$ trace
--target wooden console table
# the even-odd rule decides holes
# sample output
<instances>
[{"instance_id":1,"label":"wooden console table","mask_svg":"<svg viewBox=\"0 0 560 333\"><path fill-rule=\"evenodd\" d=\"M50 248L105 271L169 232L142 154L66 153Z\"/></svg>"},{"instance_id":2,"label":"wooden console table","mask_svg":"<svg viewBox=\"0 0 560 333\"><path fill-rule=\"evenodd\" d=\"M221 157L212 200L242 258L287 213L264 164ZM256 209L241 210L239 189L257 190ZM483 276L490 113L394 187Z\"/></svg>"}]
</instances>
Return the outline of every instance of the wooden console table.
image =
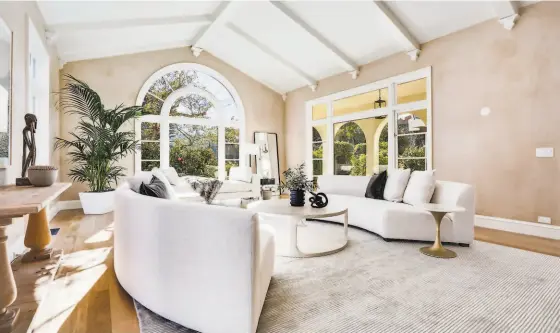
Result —
<instances>
[{"instance_id":1,"label":"wooden console table","mask_svg":"<svg viewBox=\"0 0 560 333\"><path fill-rule=\"evenodd\" d=\"M18 308L7 309L15 301L17 294L16 284L8 257L6 228L12 224L12 219L25 216L29 213L29 218L24 243L30 250L23 258L27 261L31 261L49 258L52 250L47 248L51 240L51 236L47 216L46 207L66 190L72 183L56 183L48 187L34 187L30 186L18 187L14 185L0 186L0 333L8 333L13 330L19 312Z\"/></svg>"}]
</instances>

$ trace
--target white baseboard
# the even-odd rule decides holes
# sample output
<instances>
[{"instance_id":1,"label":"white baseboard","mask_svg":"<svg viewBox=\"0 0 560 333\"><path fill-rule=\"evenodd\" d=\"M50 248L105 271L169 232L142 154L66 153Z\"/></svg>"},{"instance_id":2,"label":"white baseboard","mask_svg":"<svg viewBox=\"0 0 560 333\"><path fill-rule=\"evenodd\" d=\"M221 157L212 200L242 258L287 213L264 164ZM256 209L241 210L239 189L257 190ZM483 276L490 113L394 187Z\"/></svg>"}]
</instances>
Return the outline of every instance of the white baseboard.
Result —
<instances>
[{"instance_id":1,"label":"white baseboard","mask_svg":"<svg viewBox=\"0 0 560 333\"><path fill-rule=\"evenodd\" d=\"M535 236L552 239L560 240L560 226L536 223L495 217L476 215L475 220L475 225L481 227L506 231L516 233Z\"/></svg>"},{"instance_id":2,"label":"white baseboard","mask_svg":"<svg viewBox=\"0 0 560 333\"><path fill-rule=\"evenodd\" d=\"M82 208L80 200L72 200L68 201L59 201L57 204L59 210L65 210L80 209Z\"/></svg>"},{"instance_id":3,"label":"white baseboard","mask_svg":"<svg viewBox=\"0 0 560 333\"><path fill-rule=\"evenodd\" d=\"M64 210L81 209L81 204L80 200L72 200L70 201L59 201L55 204L51 206L47 213L48 217L48 220L51 221L59 212Z\"/></svg>"}]
</instances>

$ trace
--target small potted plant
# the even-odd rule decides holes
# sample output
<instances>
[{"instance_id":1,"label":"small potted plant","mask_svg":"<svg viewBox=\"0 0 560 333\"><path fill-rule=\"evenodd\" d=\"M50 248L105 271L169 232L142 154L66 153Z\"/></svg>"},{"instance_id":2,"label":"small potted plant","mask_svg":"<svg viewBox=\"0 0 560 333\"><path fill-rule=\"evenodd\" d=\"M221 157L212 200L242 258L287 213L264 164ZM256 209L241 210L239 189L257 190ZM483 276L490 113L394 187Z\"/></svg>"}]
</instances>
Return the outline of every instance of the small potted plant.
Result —
<instances>
[{"instance_id":1,"label":"small potted plant","mask_svg":"<svg viewBox=\"0 0 560 333\"><path fill-rule=\"evenodd\" d=\"M73 131L69 133L70 139L56 138L55 149L67 149L64 153L68 158L70 165L69 177L74 181L88 184L90 191L78 193L85 214L103 214L113 210L114 192L113 186L120 177L124 177L126 169L119 164L120 160L134 152L138 143L135 139L134 131L128 130L125 125L135 119L142 110L142 106L134 106L126 107L121 104L113 108L106 108L102 103L99 95L85 83L70 75L66 75L66 85L60 93L60 108L67 114L78 116L78 122Z\"/></svg>"},{"instance_id":2,"label":"small potted plant","mask_svg":"<svg viewBox=\"0 0 560 333\"><path fill-rule=\"evenodd\" d=\"M305 170L305 162L304 164L299 165L294 168L290 168L283 172L284 181L282 181L280 186L281 190L290 190L290 205L293 206L300 207L305 205L305 192L313 189L313 181L308 179Z\"/></svg>"}]
</instances>

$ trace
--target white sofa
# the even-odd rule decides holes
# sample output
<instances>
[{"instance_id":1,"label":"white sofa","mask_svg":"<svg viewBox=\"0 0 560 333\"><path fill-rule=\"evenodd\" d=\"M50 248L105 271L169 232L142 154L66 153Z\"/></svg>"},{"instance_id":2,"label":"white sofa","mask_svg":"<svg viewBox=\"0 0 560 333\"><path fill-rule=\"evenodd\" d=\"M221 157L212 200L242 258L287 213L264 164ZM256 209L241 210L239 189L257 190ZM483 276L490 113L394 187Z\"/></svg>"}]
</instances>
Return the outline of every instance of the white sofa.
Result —
<instances>
[{"instance_id":1,"label":"white sofa","mask_svg":"<svg viewBox=\"0 0 560 333\"><path fill-rule=\"evenodd\" d=\"M365 192L370 176L345 176L327 175L318 177L318 183L319 191L327 194L330 205L348 208L349 224L375 233L386 240L406 240L433 241L435 237L435 221L429 212L407 204L365 198ZM474 199L474 190L471 185L460 183L444 181L436 181L436 187L431 202L457 205L465 208L466 212L448 214L441 223L441 234L442 242L452 243L467 246L473 242L474 236L474 218L475 214ZM332 218L331 221L343 223L341 219Z\"/></svg>"},{"instance_id":2,"label":"white sofa","mask_svg":"<svg viewBox=\"0 0 560 333\"><path fill-rule=\"evenodd\" d=\"M139 194L131 190L125 183L115 191L114 266L118 281L132 297L157 314L191 329L207 333L255 332L273 271L275 251L273 230L259 225L257 216L247 210L175 200L160 199Z\"/></svg>"},{"instance_id":3,"label":"white sofa","mask_svg":"<svg viewBox=\"0 0 560 333\"><path fill-rule=\"evenodd\" d=\"M251 167L231 167L227 180L224 180L222 185L214 200L222 200L244 198L259 198L261 195L261 176L252 173ZM180 183L172 186L177 196L183 200L203 202L203 200L198 193L193 190L191 185L187 182L187 178L195 178L204 179L204 177L190 176L180 177ZM152 177L152 171L139 171L133 176L140 178L144 183L149 183Z\"/></svg>"}]
</instances>

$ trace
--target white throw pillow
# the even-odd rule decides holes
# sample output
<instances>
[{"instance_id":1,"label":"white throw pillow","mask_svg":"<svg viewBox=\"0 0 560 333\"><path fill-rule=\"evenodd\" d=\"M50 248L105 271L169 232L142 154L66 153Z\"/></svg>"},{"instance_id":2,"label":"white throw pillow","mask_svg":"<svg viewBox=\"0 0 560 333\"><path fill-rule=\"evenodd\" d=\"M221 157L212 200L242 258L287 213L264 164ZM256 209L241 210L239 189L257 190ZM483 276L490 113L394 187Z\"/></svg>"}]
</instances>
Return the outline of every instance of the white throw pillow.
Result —
<instances>
[{"instance_id":1,"label":"white throw pillow","mask_svg":"<svg viewBox=\"0 0 560 333\"><path fill-rule=\"evenodd\" d=\"M177 172L173 167L170 167L166 169L159 169L164 175L167 178L171 185L178 185L180 182L180 178Z\"/></svg>"},{"instance_id":2,"label":"white throw pillow","mask_svg":"<svg viewBox=\"0 0 560 333\"><path fill-rule=\"evenodd\" d=\"M178 198L173 187L167 178L159 168L153 168L152 171L152 175L159 179L160 181L164 183L167 192L170 200L178 200Z\"/></svg>"},{"instance_id":3,"label":"white throw pillow","mask_svg":"<svg viewBox=\"0 0 560 333\"><path fill-rule=\"evenodd\" d=\"M413 205L418 204L429 203L433 195L435 188L435 181L434 170L430 170L428 171L414 171L411 175L403 197L403 202L409 204Z\"/></svg>"},{"instance_id":4,"label":"white throw pillow","mask_svg":"<svg viewBox=\"0 0 560 333\"><path fill-rule=\"evenodd\" d=\"M386 183L383 196L385 200L395 202L402 202L404 193L408 182L410 177L411 169L397 169L390 172Z\"/></svg>"},{"instance_id":5,"label":"white throw pillow","mask_svg":"<svg viewBox=\"0 0 560 333\"><path fill-rule=\"evenodd\" d=\"M251 183L252 179L252 171L250 167L231 167L229 173L229 180L234 180L241 181L249 183Z\"/></svg>"}]
</instances>

